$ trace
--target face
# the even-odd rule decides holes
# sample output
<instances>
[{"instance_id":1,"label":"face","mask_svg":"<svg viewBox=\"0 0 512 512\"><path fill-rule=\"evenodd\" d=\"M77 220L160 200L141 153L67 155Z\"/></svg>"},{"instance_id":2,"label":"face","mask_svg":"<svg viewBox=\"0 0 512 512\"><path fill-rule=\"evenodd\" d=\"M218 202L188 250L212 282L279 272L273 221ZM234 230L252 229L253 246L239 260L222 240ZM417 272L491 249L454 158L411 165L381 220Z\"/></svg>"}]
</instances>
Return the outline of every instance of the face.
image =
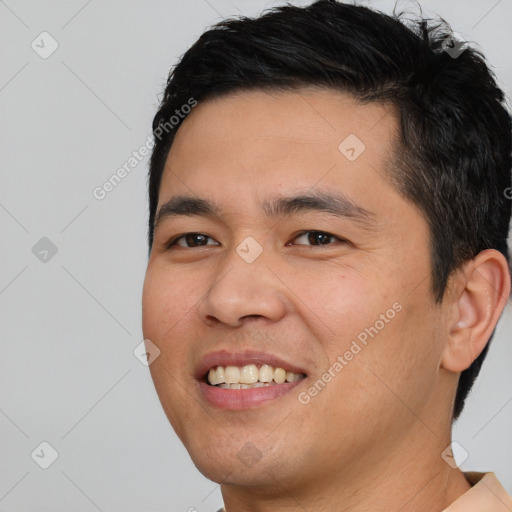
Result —
<instances>
[{"instance_id":1,"label":"face","mask_svg":"<svg viewBox=\"0 0 512 512\"><path fill-rule=\"evenodd\" d=\"M399 443L409 442L418 418L434 408L442 341L436 329L441 313L432 296L427 223L420 213L390 185L389 174L396 120L390 108L378 104L361 105L345 94L322 90L279 93L247 92L199 104L179 128L165 167L159 197L153 246L147 270L143 295L143 332L161 353L149 367L161 402L171 423L198 468L211 479L229 486L248 485L270 489L293 482L304 487L326 485L349 467L353 474L378 460ZM209 369L214 380L222 385L208 384ZM242 379L247 387L233 385Z\"/></svg>"}]
</instances>

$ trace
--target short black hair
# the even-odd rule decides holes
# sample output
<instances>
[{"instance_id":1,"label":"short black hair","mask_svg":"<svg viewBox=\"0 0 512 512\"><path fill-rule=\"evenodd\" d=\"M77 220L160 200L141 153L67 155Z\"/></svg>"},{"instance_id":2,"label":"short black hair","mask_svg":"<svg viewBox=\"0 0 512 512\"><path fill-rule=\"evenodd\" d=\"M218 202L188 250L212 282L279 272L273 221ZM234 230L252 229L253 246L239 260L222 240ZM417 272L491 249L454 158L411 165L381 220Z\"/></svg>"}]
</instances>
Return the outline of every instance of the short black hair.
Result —
<instances>
[{"instance_id":1,"label":"short black hair","mask_svg":"<svg viewBox=\"0 0 512 512\"><path fill-rule=\"evenodd\" d=\"M344 4L333 0L320 0L302 9L288 4L268 11L258 18L239 17L222 21L203 33L170 72L163 98L153 122L155 140L148 177L149 199L149 251L153 242L153 229L162 174L176 132L182 121L169 121L183 106L246 90L288 91L317 86L347 93L360 102L380 102L393 106L399 122L391 180L400 194L419 208L429 225L432 269L432 289L436 302L441 303L450 276L462 263L473 258L482 250L492 248L502 253L509 262L507 241L511 211L510 201L506 196L511 184L511 119L504 105L504 96L480 51L459 45L460 54L446 51L455 44L449 25L443 19L405 18L403 13L389 15L361 6ZM490 339L481 355L460 375L452 419L458 418L488 350Z\"/></svg>"}]
</instances>

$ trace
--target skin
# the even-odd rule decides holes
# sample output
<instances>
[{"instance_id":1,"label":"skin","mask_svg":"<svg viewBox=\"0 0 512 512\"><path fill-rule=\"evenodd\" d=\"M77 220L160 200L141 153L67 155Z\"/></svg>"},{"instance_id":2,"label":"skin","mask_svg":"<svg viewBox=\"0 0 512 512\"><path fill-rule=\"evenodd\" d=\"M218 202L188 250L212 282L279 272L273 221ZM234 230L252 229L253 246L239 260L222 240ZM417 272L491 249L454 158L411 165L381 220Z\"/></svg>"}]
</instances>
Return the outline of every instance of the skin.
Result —
<instances>
[{"instance_id":1,"label":"skin","mask_svg":"<svg viewBox=\"0 0 512 512\"><path fill-rule=\"evenodd\" d=\"M143 290L143 332L162 352L149 368L165 413L201 473L220 484L227 512L284 510L349 511L441 511L471 487L460 471L452 468L440 456L451 441L451 414L459 372L468 367L483 349L503 309L510 287L506 260L495 250L484 251L453 274L441 305L435 303L432 289L428 223L415 206L400 196L389 180L393 138L398 125L391 107L375 104L361 105L344 93L317 89L275 93L256 91L233 94L197 105L179 129L167 160L160 191L159 206L180 193L215 200L223 210L219 219L190 216L166 219L157 225ZM212 350L238 351L246 348L270 352L305 369L308 376L289 394L250 410L226 411L207 403L202 396L193 372L200 358ZM371 213L372 226L318 211L268 219L260 203L276 195L288 195L310 191L341 192ZM397 302L403 307L307 405L299 402L298 394L308 390L351 345L352 341ZM250 265L237 254L236 247L249 235L259 242L264 252ZM337 147L350 134L355 134L367 147L354 162L349 161ZM208 235L208 245L166 247L172 238L191 231ZM334 235L325 245L316 245L300 234L310 229ZM248 465L237 454L249 442L262 458Z\"/></svg>"}]
</instances>

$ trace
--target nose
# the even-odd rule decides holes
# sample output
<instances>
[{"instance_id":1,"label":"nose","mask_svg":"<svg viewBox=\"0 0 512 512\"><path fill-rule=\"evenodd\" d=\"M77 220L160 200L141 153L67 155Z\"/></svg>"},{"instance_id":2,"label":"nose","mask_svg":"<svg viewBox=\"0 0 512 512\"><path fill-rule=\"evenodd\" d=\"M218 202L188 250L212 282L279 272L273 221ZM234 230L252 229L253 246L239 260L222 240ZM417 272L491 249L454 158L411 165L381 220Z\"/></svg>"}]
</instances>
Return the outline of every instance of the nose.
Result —
<instances>
[{"instance_id":1,"label":"nose","mask_svg":"<svg viewBox=\"0 0 512 512\"><path fill-rule=\"evenodd\" d=\"M287 301L283 284L267 266L264 253L255 261L248 263L234 250L216 268L215 275L204 299L198 307L198 312L203 322L210 326L222 324L226 326L237 327L256 318L270 322L277 322L285 315Z\"/></svg>"}]
</instances>

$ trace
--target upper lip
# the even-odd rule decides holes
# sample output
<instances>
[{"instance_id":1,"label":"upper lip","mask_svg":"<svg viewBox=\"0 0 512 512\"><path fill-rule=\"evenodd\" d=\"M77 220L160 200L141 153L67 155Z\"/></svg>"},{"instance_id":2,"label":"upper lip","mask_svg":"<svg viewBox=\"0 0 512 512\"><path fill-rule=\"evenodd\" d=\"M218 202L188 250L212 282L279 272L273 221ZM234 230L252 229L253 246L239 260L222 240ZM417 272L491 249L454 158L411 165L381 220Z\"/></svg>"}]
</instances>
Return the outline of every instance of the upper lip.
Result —
<instances>
[{"instance_id":1,"label":"upper lip","mask_svg":"<svg viewBox=\"0 0 512 512\"><path fill-rule=\"evenodd\" d=\"M248 350L233 352L226 350L219 350L208 353L201 359L196 367L195 378L199 380L203 379L208 371L213 367L222 366L243 366L252 364L259 365L267 364L276 367L280 367L287 371L300 374L306 374L305 370L299 366L286 361L280 357L273 354L258 351Z\"/></svg>"}]
</instances>

